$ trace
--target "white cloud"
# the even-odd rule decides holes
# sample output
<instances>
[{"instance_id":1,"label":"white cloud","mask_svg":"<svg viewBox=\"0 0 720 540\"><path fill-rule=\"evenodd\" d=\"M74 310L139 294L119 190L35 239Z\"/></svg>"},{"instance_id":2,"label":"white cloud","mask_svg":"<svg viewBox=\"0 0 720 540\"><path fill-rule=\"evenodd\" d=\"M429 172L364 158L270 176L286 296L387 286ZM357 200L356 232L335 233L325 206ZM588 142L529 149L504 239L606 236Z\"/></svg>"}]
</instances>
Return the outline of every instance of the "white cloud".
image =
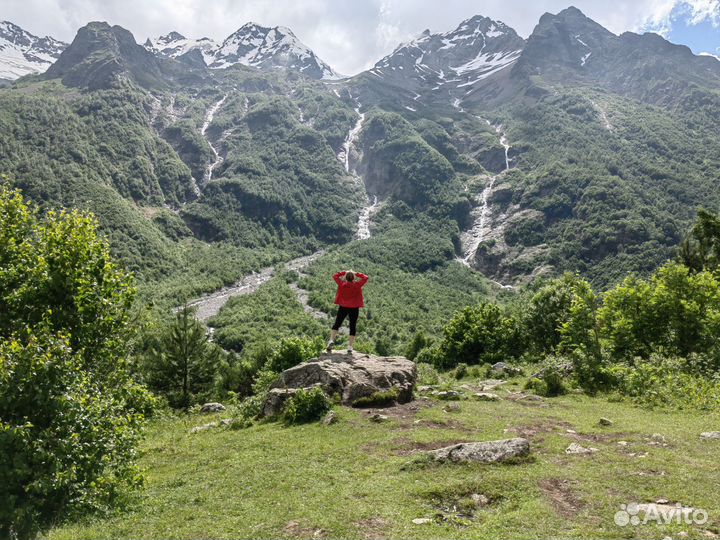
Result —
<instances>
[{"instance_id":1,"label":"white cloud","mask_svg":"<svg viewBox=\"0 0 720 540\"><path fill-rule=\"evenodd\" d=\"M614 33L651 28L657 30L669 29L674 8L681 3L688 4L693 21L711 20L716 24L720 22L719 0L614 0L609 10L607 0L464 0L253 0L0 0L0 19L7 19L38 35L49 35L70 41L79 27L92 20L101 20L120 25L132 31L138 41L175 30L189 37L207 37L222 39L250 20L268 26L282 25L290 27L296 35L339 72L352 74L368 67L393 50L402 41L407 41L429 27L433 31L446 31L454 28L463 20L478 14L501 20L525 37L530 34L544 12L556 13L572 4Z\"/></svg>"}]
</instances>

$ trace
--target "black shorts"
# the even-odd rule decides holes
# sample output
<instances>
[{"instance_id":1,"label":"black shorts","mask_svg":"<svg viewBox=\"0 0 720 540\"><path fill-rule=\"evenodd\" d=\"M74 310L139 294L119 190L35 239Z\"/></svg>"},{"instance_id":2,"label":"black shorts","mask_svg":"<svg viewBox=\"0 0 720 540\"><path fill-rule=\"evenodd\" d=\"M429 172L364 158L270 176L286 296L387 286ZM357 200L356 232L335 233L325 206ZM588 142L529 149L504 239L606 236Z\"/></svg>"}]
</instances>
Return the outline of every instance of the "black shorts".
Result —
<instances>
[{"instance_id":1,"label":"black shorts","mask_svg":"<svg viewBox=\"0 0 720 540\"><path fill-rule=\"evenodd\" d=\"M354 336L356 335L356 326L359 315L359 308L349 308L340 306L336 317L334 325L332 327L333 330L338 330L344 321L345 317L349 317L349 335Z\"/></svg>"}]
</instances>

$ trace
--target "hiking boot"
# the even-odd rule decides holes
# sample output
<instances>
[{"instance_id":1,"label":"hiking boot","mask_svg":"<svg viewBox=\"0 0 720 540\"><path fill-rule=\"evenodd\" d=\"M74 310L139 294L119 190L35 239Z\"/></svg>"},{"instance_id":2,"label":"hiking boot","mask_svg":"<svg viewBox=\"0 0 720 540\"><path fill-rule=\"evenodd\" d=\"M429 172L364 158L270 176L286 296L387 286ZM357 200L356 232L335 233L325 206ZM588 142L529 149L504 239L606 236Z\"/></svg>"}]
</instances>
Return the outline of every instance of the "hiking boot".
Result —
<instances>
[{"instance_id":1,"label":"hiking boot","mask_svg":"<svg viewBox=\"0 0 720 540\"><path fill-rule=\"evenodd\" d=\"M326 352L329 354L332 353L333 347L335 343L333 342L335 341L329 341L326 348Z\"/></svg>"}]
</instances>

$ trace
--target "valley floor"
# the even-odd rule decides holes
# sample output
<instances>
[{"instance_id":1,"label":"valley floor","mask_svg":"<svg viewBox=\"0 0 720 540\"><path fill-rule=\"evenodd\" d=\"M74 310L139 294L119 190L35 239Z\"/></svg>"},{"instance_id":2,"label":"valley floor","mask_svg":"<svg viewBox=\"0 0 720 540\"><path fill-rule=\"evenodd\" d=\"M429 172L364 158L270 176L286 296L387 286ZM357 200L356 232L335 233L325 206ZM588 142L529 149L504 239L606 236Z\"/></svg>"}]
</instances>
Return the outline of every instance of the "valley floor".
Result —
<instances>
[{"instance_id":1,"label":"valley floor","mask_svg":"<svg viewBox=\"0 0 720 540\"><path fill-rule=\"evenodd\" d=\"M494 390L502 399L496 402L461 401L447 402L421 396L414 402L380 411L389 418L381 423L370 422L371 410L337 408L338 422L328 426L319 423L290 427L265 422L243 430L219 428L190 434L191 428L218 418L194 415L154 421L143 446L141 464L147 471L147 485L138 502L125 512L108 518L61 526L49 532L48 539L155 538L654 538L672 537L715 538L720 532L720 470L717 466L720 441L702 441L699 433L720 429L720 417L702 413L651 411L601 397L573 395L536 401L517 399L523 381L516 379ZM411 462L415 453L461 441L493 440L523 436L531 440L531 457L521 462L501 465L426 465ZM630 503L651 503L661 500L705 510L710 518L704 525L616 525L615 515ZM569 455L565 451L573 443L599 450L591 455ZM464 391L471 394L477 381L465 381ZM613 420L612 427L599 426L600 416Z\"/></svg>"}]
</instances>

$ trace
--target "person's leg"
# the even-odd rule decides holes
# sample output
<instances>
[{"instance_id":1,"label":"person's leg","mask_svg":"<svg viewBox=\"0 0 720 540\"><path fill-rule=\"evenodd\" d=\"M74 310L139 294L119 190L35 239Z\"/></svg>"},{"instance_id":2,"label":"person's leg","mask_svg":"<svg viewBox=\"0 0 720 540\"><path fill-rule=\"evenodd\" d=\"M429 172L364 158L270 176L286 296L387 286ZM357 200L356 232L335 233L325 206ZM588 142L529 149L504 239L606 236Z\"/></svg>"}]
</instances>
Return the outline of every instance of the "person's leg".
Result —
<instances>
[{"instance_id":1,"label":"person's leg","mask_svg":"<svg viewBox=\"0 0 720 540\"><path fill-rule=\"evenodd\" d=\"M359 308L354 308L349 311L349 325L350 327L348 344L348 351L352 352L354 348L354 344L356 337L356 328L357 322L359 315Z\"/></svg>"},{"instance_id":2,"label":"person's leg","mask_svg":"<svg viewBox=\"0 0 720 540\"><path fill-rule=\"evenodd\" d=\"M327 351L331 352L333 346L338 333L338 331L344 320L348 314L346 308L339 306L335 321L332 327L330 340L327 346Z\"/></svg>"}]
</instances>

